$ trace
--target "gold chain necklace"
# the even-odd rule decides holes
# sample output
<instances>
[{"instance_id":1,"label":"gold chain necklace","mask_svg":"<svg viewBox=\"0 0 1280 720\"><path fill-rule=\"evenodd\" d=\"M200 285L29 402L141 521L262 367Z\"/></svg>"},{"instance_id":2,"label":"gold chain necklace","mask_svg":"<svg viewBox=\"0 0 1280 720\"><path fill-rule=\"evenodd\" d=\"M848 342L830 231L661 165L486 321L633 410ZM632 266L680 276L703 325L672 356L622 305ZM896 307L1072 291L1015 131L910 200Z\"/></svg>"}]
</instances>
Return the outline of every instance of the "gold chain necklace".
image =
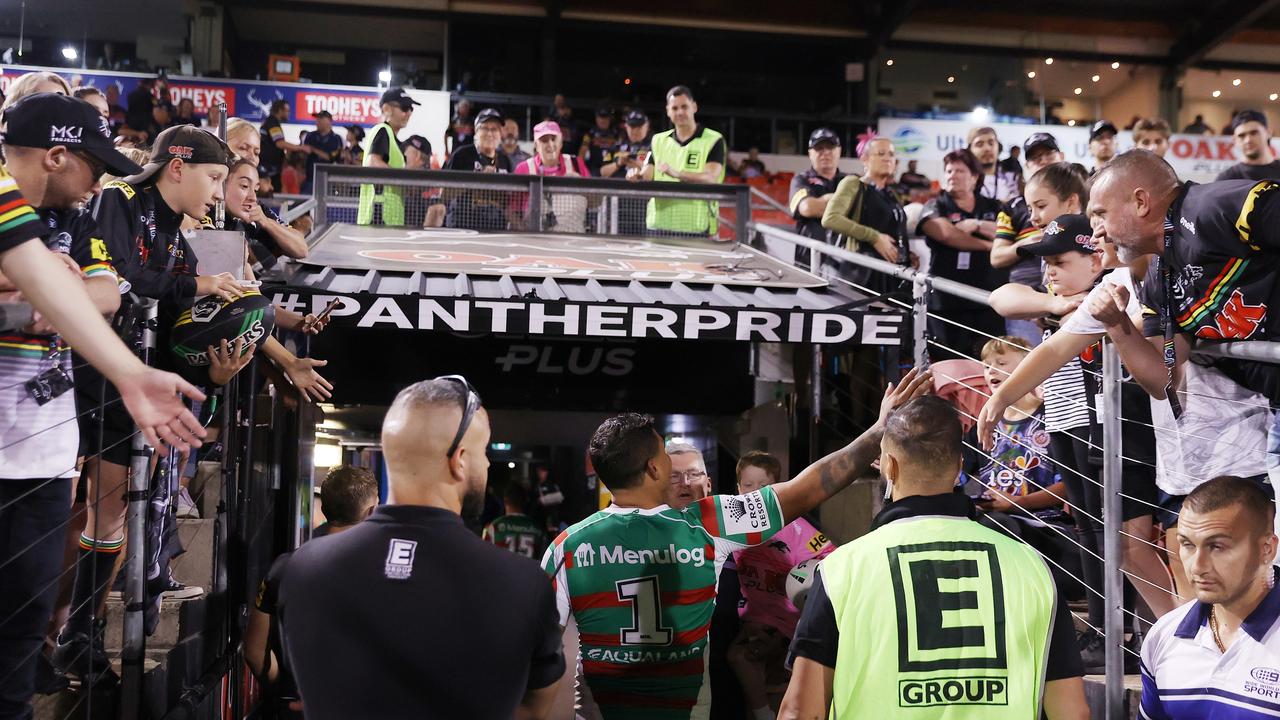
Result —
<instances>
[{"instance_id":1,"label":"gold chain necklace","mask_svg":"<svg viewBox=\"0 0 1280 720\"><path fill-rule=\"evenodd\" d=\"M1220 634L1218 622L1216 618L1216 607L1211 607L1209 622L1214 640L1220 652L1225 653L1227 649L1222 640Z\"/></svg>"}]
</instances>

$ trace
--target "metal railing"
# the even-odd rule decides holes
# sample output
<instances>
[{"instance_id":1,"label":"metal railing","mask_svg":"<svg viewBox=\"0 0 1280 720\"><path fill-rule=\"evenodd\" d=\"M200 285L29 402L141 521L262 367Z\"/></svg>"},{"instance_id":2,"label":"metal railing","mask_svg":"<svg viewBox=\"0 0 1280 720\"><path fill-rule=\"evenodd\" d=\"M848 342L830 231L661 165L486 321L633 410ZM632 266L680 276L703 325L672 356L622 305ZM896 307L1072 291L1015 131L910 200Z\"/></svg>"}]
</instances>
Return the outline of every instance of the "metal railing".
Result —
<instances>
[{"instance_id":1,"label":"metal railing","mask_svg":"<svg viewBox=\"0 0 1280 720\"><path fill-rule=\"evenodd\" d=\"M1103 555L1104 561L1103 595L1106 609L1104 618L1105 648L1105 712L1108 720L1126 717L1124 666L1126 653L1131 651L1124 647L1124 627L1123 588L1126 575L1140 582L1142 578L1131 575L1121 567L1124 537L1134 538L1122 530L1122 496L1121 480L1123 463L1130 461L1124 455L1121 392L1124 382L1120 356L1114 344L1104 338L1102 357L1103 406L1099 412L1102 428ZM871 269L912 283L913 356L917 365L924 366L929 364L926 320L929 316L928 297L933 290L983 305L989 304L990 292L942 278L808 238L778 227L752 222L752 231L768 238L809 250L810 270L820 272L823 256ZM1192 349L1193 355L1274 363L1280 363L1280 342L1246 342L1201 344ZM813 401L815 405L821 401L821 393L815 388ZM884 298L888 302L906 304L891 298Z\"/></svg>"},{"instance_id":2,"label":"metal railing","mask_svg":"<svg viewBox=\"0 0 1280 720\"><path fill-rule=\"evenodd\" d=\"M367 214L373 216L365 224L426 228L438 227L503 232L564 232L603 235L687 236L701 234L721 240L747 242L751 195L747 186L664 182L633 182L607 179L429 170L420 171L317 164L314 177L315 224L361 221L362 192Z\"/></svg>"}]
</instances>

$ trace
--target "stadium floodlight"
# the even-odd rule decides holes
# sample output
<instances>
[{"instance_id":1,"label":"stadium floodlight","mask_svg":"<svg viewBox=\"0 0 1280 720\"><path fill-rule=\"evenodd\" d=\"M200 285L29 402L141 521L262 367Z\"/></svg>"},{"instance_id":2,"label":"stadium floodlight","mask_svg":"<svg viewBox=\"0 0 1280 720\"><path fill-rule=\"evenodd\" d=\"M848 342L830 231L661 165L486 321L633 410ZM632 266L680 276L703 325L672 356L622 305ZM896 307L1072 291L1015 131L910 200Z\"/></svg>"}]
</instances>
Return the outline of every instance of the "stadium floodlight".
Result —
<instances>
[{"instance_id":1,"label":"stadium floodlight","mask_svg":"<svg viewBox=\"0 0 1280 720\"><path fill-rule=\"evenodd\" d=\"M1240 78L1236 78L1232 80L1232 85L1237 87L1241 85L1242 84L1242 80Z\"/></svg>"},{"instance_id":2,"label":"stadium floodlight","mask_svg":"<svg viewBox=\"0 0 1280 720\"><path fill-rule=\"evenodd\" d=\"M78 51L72 46L68 45L61 48L61 53L64 58L69 61L75 61L78 57Z\"/></svg>"},{"instance_id":3,"label":"stadium floodlight","mask_svg":"<svg viewBox=\"0 0 1280 720\"><path fill-rule=\"evenodd\" d=\"M1120 65L1121 64L1117 61L1118 62L1113 62L1111 63L1111 67L1114 71L1115 70L1119 69Z\"/></svg>"},{"instance_id":4,"label":"stadium floodlight","mask_svg":"<svg viewBox=\"0 0 1280 720\"><path fill-rule=\"evenodd\" d=\"M392 74L390 70L386 69L379 72L378 77L380 83L387 84L391 82L392 78Z\"/></svg>"},{"instance_id":5,"label":"stadium floodlight","mask_svg":"<svg viewBox=\"0 0 1280 720\"><path fill-rule=\"evenodd\" d=\"M1081 95L1083 92L1083 88L1081 87L1076 87L1073 91L1075 95Z\"/></svg>"},{"instance_id":6,"label":"stadium floodlight","mask_svg":"<svg viewBox=\"0 0 1280 720\"><path fill-rule=\"evenodd\" d=\"M1052 65L1054 61L1054 57L1047 57L1043 62L1047 65Z\"/></svg>"},{"instance_id":7,"label":"stadium floodlight","mask_svg":"<svg viewBox=\"0 0 1280 720\"><path fill-rule=\"evenodd\" d=\"M1275 93L1271 93L1269 96L1269 100L1272 101L1276 101L1279 97L1280 99L1280 94Z\"/></svg>"},{"instance_id":8,"label":"stadium floodlight","mask_svg":"<svg viewBox=\"0 0 1280 720\"><path fill-rule=\"evenodd\" d=\"M1221 90L1215 90L1213 91L1212 92L1212 97L1215 98L1219 98L1222 94Z\"/></svg>"},{"instance_id":9,"label":"stadium floodlight","mask_svg":"<svg viewBox=\"0 0 1280 720\"><path fill-rule=\"evenodd\" d=\"M1029 71L1027 74L1027 78L1029 79L1033 79L1037 76L1035 71Z\"/></svg>"}]
</instances>

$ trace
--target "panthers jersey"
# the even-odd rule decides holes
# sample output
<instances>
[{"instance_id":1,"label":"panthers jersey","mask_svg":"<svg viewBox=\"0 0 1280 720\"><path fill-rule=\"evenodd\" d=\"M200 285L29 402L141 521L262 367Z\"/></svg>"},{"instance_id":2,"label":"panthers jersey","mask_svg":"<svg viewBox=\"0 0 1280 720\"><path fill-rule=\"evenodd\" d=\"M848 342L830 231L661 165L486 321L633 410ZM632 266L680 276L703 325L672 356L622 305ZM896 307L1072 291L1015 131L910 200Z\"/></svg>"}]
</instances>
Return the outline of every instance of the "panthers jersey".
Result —
<instances>
[{"instance_id":1,"label":"panthers jersey","mask_svg":"<svg viewBox=\"0 0 1280 720\"><path fill-rule=\"evenodd\" d=\"M681 511L664 505L649 509L611 506L560 533L543 559L545 571L553 577L562 625L572 612L580 637L580 711L590 718L659 720L707 717L710 693L706 679L706 652L720 569L730 553L768 541L785 526L774 488L766 487L743 496L711 495Z\"/></svg>"}]
</instances>

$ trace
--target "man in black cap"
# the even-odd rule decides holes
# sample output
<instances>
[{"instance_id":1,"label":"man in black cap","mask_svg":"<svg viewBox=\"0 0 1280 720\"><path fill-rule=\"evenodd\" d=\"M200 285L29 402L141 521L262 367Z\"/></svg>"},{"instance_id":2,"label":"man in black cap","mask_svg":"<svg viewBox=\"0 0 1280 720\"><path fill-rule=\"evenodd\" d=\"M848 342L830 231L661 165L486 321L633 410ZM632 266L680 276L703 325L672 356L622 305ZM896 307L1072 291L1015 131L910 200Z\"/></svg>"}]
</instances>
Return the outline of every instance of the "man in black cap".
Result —
<instances>
[{"instance_id":1,"label":"man in black cap","mask_svg":"<svg viewBox=\"0 0 1280 720\"><path fill-rule=\"evenodd\" d=\"M403 149L397 137L398 132L406 127L418 103L401 88L392 88L383 93L380 104L383 120L372 129L363 161L365 167L403 168L405 164ZM405 225L403 191L400 187L363 184L360 188L357 224L362 225L378 224L389 226L401 226ZM375 223L375 211L381 207L381 222Z\"/></svg>"},{"instance_id":2,"label":"man in black cap","mask_svg":"<svg viewBox=\"0 0 1280 720\"><path fill-rule=\"evenodd\" d=\"M1096 163L1090 174L1095 174L1114 158L1116 154L1115 138L1118 133L1116 126L1107 120L1100 120L1091 125L1089 139L1089 151Z\"/></svg>"},{"instance_id":3,"label":"man in black cap","mask_svg":"<svg viewBox=\"0 0 1280 720\"><path fill-rule=\"evenodd\" d=\"M822 226L822 217L833 193L845 175L839 171L838 164L841 154L841 142L839 137L831 128L819 127L812 132L808 141L808 154L811 164L809 169L794 176L791 183L789 207L796 222L795 229L797 233L814 240L826 242L828 233ZM803 263L808 261L809 253L807 249L796 247L796 262Z\"/></svg>"},{"instance_id":4,"label":"man in black cap","mask_svg":"<svg viewBox=\"0 0 1280 720\"><path fill-rule=\"evenodd\" d=\"M49 669L47 660L36 652L55 600L69 510L69 496L79 441L74 394L68 392L73 381L72 353L47 320L39 318L21 330L0 332L0 409L0 447L4 447L4 461L0 466L0 552L6 567L0 569L0 717L29 717L27 703L32 694L37 664ZM40 93L20 100L5 112L6 130L3 141L6 172L26 190L28 202L36 208L48 247L72 270L93 303L92 313L109 318L119 306L120 294L114 269L93 217L77 208L85 195L97 189L101 172L130 173L141 169L113 148L106 120L89 103L58 93ZM49 686L46 673L41 690L57 689Z\"/></svg>"},{"instance_id":5,"label":"man in black cap","mask_svg":"<svg viewBox=\"0 0 1280 720\"><path fill-rule=\"evenodd\" d=\"M429 212L428 226L437 226L442 223L449 227L483 230L506 230L508 222L504 196L496 198L494 194L467 190L445 190L441 199L447 209L443 216L433 207ZM499 173L512 173L513 168L508 157L499 150L504 120L502 113L495 108L486 108L475 116L474 143L459 148L450 156L446 169L470 172Z\"/></svg>"},{"instance_id":6,"label":"man in black cap","mask_svg":"<svg viewBox=\"0 0 1280 720\"><path fill-rule=\"evenodd\" d=\"M1268 179L1280 179L1280 164L1270 146L1271 136L1266 115L1256 110L1246 110L1239 113L1233 118L1231 126L1237 152L1242 158L1241 162L1225 170L1216 177L1216 181L1239 179L1261 180Z\"/></svg>"},{"instance_id":7,"label":"man in black cap","mask_svg":"<svg viewBox=\"0 0 1280 720\"><path fill-rule=\"evenodd\" d=\"M311 153L311 147L290 142L286 138L281 124L289 119L291 107L288 101L279 98L270 105L268 116L260 127L260 164L264 176L269 177L275 192L281 192L282 188L281 180L286 152Z\"/></svg>"},{"instance_id":8,"label":"man in black cap","mask_svg":"<svg viewBox=\"0 0 1280 720\"><path fill-rule=\"evenodd\" d=\"M600 177L622 180L638 180L644 164L650 151L650 120L644 112L634 109L626 114L624 120L624 137L605 152L600 170ZM624 197L618 199L619 233L626 235L643 235L645 231L645 213L647 201L642 198Z\"/></svg>"},{"instance_id":9,"label":"man in black cap","mask_svg":"<svg viewBox=\"0 0 1280 720\"><path fill-rule=\"evenodd\" d=\"M583 135L579 155L584 161L592 176L598 177L602 175L602 167L609 150L622 140L621 134L614 125L613 111L608 108L598 108L595 114L595 125L588 132Z\"/></svg>"},{"instance_id":10,"label":"man in black cap","mask_svg":"<svg viewBox=\"0 0 1280 720\"><path fill-rule=\"evenodd\" d=\"M322 110L312 115L316 121L316 130L307 133L303 138L303 145L310 149L310 154L306 157L307 166L306 177L302 184L302 192L309 195L312 191L315 165L320 163L329 164L338 162L342 154L343 144L342 138L333 131L333 121L331 113L326 110Z\"/></svg>"}]
</instances>

